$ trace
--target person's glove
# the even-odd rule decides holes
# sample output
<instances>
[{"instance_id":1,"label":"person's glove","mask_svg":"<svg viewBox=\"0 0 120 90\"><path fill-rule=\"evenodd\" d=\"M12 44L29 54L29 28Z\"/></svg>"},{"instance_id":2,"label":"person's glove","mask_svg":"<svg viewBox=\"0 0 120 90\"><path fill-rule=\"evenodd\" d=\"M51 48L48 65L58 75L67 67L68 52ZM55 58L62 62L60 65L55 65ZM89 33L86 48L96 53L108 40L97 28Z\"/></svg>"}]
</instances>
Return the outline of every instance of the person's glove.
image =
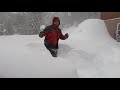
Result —
<instances>
[{"instance_id":1,"label":"person's glove","mask_svg":"<svg viewBox=\"0 0 120 90\"><path fill-rule=\"evenodd\" d=\"M69 36L68 33L66 33L65 36L66 40Z\"/></svg>"},{"instance_id":2,"label":"person's glove","mask_svg":"<svg viewBox=\"0 0 120 90\"><path fill-rule=\"evenodd\" d=\"M42 32L40 32L39 37L41 37L41 39L44 35L44 33Z\"/></svg>"}]
</instances>

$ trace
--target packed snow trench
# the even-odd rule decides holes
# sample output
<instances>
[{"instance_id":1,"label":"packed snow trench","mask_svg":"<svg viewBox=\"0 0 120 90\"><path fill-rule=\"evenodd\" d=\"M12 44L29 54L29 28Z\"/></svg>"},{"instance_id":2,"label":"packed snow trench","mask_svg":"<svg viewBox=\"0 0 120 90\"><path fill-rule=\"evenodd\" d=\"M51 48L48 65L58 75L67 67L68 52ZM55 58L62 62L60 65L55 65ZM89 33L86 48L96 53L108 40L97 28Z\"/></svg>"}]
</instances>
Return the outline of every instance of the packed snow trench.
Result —
<instances>
[{"instance_id":1,"label":"packed snow trench","mask_svg":"<svg viewBox=\"0 0 120 90\"><path fill-rule=\"evenodd\" d=\"M52 57L47 49L45 48L44 43L44 38L39 38L39 36L37 35L18 35L4 36L0 36L0 78L113 78L120 77L120 44L112 38L109 34L105 25L104 21L99 19L87 19L81 23L77 26L73 26L69 28L63 29L63 34L68 33L69 33L69 38L66 40L60 40L59 42L59 46L58 57L56 58Z\"/></svg>"}]
</instances>

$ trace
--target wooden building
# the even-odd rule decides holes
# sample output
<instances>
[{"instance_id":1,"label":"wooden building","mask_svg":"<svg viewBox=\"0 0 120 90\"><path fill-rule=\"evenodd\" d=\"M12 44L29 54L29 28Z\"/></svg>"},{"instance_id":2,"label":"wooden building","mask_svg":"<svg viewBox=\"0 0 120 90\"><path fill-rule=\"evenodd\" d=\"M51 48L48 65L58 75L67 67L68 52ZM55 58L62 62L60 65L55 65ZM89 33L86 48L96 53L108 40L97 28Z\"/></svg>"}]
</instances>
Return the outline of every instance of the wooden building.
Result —
<instances>
[{"instance_id":1,"label":"wooden building","mask_svg":"<svg viewBox=\"0 0 120 90\"><path fill-rule=\"evenodd\" d=\"M109 33L111 36L112 37L115 39L116 39L116 33L118 28L118 24L120 24L120 12L101 12L101 19L104 20L105 23Z\"/></svg>"}]
</instances>

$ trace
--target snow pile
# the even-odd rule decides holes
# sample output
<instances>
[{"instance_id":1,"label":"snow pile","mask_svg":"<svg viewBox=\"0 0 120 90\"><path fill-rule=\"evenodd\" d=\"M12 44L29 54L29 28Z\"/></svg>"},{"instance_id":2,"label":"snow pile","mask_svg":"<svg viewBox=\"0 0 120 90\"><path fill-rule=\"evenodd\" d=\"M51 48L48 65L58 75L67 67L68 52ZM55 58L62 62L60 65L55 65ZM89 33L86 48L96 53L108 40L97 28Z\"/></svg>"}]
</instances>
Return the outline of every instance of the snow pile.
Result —
<instances>
[{"instance_id":1,"label":"snow pile","mask_svg":"<svg viewBox=\"0 0 120 90\"><path fill-rule=\"evenodd\" d=\"M90 78L90 77L94 78L99 77L99 78L108 77L120 77L120 57L119 52L120 54L120 48L119 43L114 40L109 34L106 28L104 21L97 19L88 19L80 24L74 31L70 36L69 41L66 41L70 44L71 42L71 44L72 49L70 53L69 51L69 56L71 56L66 58L69 58L75 64L77 69L78 77L85 77Z\"/></svg>"}]
</instances>

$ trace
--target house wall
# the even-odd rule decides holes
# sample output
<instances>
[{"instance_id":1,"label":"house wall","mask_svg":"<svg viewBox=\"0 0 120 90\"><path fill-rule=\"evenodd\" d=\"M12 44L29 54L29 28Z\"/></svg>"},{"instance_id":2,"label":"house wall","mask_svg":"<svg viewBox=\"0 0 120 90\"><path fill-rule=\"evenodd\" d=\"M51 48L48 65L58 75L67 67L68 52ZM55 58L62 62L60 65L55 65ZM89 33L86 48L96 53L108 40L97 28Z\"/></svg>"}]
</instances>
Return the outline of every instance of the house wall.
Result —
<instances>
[{"instance_id":1,"label":"house wall","mask_svg":"<svg viewBox=\"0 0 120 90\"><path fill-rule=\"evenodd\" d=\"M117 27L117 24L120 23L120 18L115 18L117 19L112 19L106 20L104 21L108 30L108 31L112 38L113 36L114 40L115 38L116 40L115 35Z\"/></svg>"},{"instance_id":2,"label":"house wall","mask_svg":"<svg viewBox=\"0 0 120 90\"><path fill-rule=\"evenodd\" d=\"M112 38L116 39L115 35L117 27L117 24L120 23L120 12L101 12L101 19L104 20L105 23L109 33L110 34Z\"/></svg>"},{"instance_id":3,"label":"house wall","mask_svg":"<svg viewBox=\"0 0 120 90\"><path fill-rule=\"evenodd\" d=\"M101 12L101 19L104 20L113 19L111 18L116 18L120 17L120 12Z\"/></svg>"}]
</instances>

